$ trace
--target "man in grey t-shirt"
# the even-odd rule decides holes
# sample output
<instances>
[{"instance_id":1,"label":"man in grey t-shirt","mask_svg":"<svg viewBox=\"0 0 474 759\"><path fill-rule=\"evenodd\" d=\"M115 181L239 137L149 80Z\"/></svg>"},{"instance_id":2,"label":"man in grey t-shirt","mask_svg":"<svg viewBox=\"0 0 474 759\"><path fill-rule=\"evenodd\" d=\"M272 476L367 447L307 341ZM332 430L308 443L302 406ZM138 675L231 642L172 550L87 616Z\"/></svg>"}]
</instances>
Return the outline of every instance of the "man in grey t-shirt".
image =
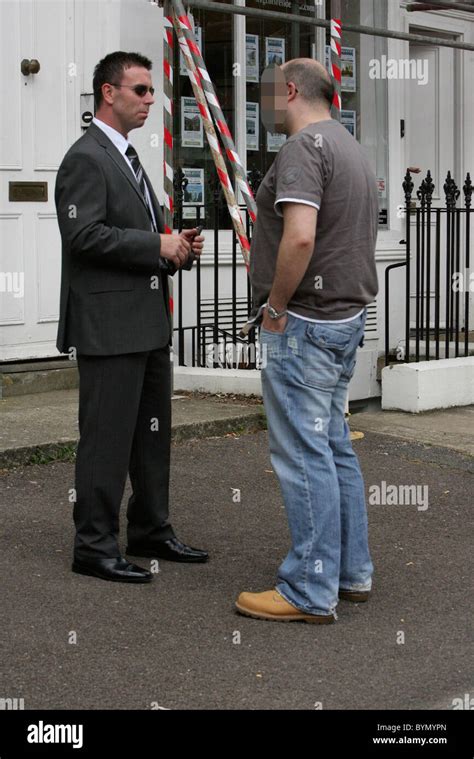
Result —
<instances>
[{"instance_id":1,"label":"man in grey t-shirt","mask_svg":"<svg viewBox=\"0 0 474 759\"><path fill-rule=\"evenodd\" d=\"M273 283L279 248L284 232L283 204L290 202L309 206L317 211L317 232L311 258L301 280L287 305L295 314L318 320L341 320L354 316L375 299L378 289L378 284L375 263L375 249L378 225L378 193L374 174L361 147L345 128L337 121L329 117L319 122L311 123L292 135L282 147L257 194L258 215L251 246L251 273L254 307L259 307L266 302Z\"/></svg>"},{"instance_id":2,"label":"man in grey t-shirt","mask_svg":"<svg viewBox=\"0 0 474 759\"><path fill-rule=\"evenodd\" d=\"M345 412L348 384L354 372L357 348L363 341L367 305L373 301L378 291L375 255L378 219L378 196L375 176L360 145L330 114L334 90L324 66L311 59L295 59L274 70L274 90L262 92L262 111L275 109L277 130L289 136L261 185L256 198L258 211L251 249L252 317L261 324L260 339L263 354L262 387L268 426L272 464L279 479L290 527L292 546L279 570L275 589L261 593L241 593L236 604L238 612L258 618L287 621L300 620L324 624L334 622L337 600L367 601L373 569L368 546L364 484L358 460L352 448Z\"/></svg>"}]
</instances>

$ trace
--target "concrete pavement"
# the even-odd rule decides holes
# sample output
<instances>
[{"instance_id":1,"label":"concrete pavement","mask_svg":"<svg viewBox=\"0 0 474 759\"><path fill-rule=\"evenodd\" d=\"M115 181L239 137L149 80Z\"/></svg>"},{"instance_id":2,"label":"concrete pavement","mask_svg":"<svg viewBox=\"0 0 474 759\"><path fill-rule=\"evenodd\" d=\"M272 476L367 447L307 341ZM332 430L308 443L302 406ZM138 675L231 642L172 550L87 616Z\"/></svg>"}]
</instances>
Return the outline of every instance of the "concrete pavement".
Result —
<instances>
[{"instance_id":1,"label":"concrete pavement","mask_svg":"<svg viewBox=\"0 0 474 759\"><path fill-rule=\"evenodd\" d=\"M474 456L474 406L468 406L427 412L419 414L414 414L392 411L367 410L352 416L350 421L351 427L356 428L362 431L373 432L441 448L445 448L469 455Z\"/></svg>"},{"instance_id":2,"label":"concrete pavement","mask_svg":"<svg viewBox=\"0 0 474 759\"><path fill-rule=\"evenodd\" d=\"M71 458L78 440L78 389L65 389L31 395L20 395L0 399L0 468L55 459ZM415 414L375 410L373 402L370 407L360 413L353 413L350 419L351 429L387 435L440 448L447 448L469 455L474 455L474 406ZM210 395L199 393L181 393L173 401L173 437L174 441L224 434L235 431L252 431L264 428L266 423L261 399Z\"/></svg>"},{"instance_id":3,"label":"concrete pavement","mask_svg":"<svg viewBox=\"0 0 474 759\"><path fill-rule=\"evenodd\" d=\"M72 458L79 436L78 423L78 389L66 389L28 395L21 395L0 399L0 469L22 464L41 462L53 459ZM261 402L249 400L242 401L199 394L183 394L175 397L172 404L173 416L173 440L220 435L235 431L250 431L262 428L266 425Z\"/></svg>"}]
</instances>

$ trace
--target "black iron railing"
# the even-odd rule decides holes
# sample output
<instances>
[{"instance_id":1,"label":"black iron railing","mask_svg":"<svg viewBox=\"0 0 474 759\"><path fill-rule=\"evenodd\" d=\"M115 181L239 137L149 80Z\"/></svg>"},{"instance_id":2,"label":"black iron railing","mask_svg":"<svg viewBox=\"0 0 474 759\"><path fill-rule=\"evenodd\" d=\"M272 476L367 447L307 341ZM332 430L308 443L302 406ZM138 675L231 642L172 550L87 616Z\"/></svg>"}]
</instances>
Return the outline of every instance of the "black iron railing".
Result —
<instances>
[{"instance_id":1,"label":"black iron railing","mask_svg":"<svg viewBox=\"0 0 474 759\"><path fill-rule=\"evenodd\" d=\"M404 362L466 356L472 353L470 339L470 306L472 279L470 270L472 254L471 249L472 194L473 186L468 172L463 188L463 206L457 207L461 193L449 171L444 185L445 203L443 207L433 207L433 195L435 187L430 170L416 193L419 203L414 206L413 192L414 184L409 170L403 184L405 200L406 238L403 242L406 247L406 260L386 268L385 275L385 366L392 361L392 353L390 343L390 273L394 268L405 267L405 342L402 352L397 354L396 360Z\"/></svg>"},{"instance_id":2,"label":"black iron railing","mask_svg":"<svg viewBox=\"0 0 474 759\"><path fill-rule=\"evenodd\" d=\"M204 224L213 231L213 246L212 287L210 287L210 276L206 278L208 289L203 293L203 265L199 260L194 263L195 277L195 288L192 295L196 305L194 315L186 320L183 312L185 295L184 279L190 275L181 271L174 277L177 308L174 317L174 332L177 337L177 353L179 366L241 368L253 369L259 366L259 348L255 329L251 330L246 338L239 337L239 332L247 320L251 309L251 286L247 272L243 273L239 258L240 253L235 232L232 228L232 242L230 266L221 266L222 251L219 234L222 229L222 220L226 218L227 208L220 183L216 178L212 187L212 203L207 206L184 204L184 191L188 181L178 169L175 180L175 226L180 232L185 226L191 228ZM263 176L256 169L248 172L248 180L255 194ZM251 223L247 207L240 208L246 227L247 238L251 241ZM185 208L194 209L194 215L191 220L183 218Z\"/></svg>"}]
</instances>

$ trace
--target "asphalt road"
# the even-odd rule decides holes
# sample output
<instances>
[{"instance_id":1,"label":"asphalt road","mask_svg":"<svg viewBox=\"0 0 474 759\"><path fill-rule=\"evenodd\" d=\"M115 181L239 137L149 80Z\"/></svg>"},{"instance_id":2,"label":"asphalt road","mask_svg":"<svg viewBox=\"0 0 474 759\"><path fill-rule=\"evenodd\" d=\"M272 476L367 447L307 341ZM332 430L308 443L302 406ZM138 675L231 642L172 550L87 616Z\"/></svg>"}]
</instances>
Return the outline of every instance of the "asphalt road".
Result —
<instances>
[{"instance_id":1,"label":"asphalt road","mask_svg":"<svg viewBox=\"0 0 474 759\"><path fill-rule=\"evenodd\" d=\"M74 486L74 465L61 463L27 467L0 475L0 558L2 582L1 698L23 698L25 709L148 709L157 706L168 709L315 709L452 709L454 699L474 694L472 658L472 460L456 452L430 448L370 433L356 444L368 488L375 483L427 485L430 503L425 511L413 506L369 505L371 549L375 566L374 593L368 605L339 604L337 624L329 626L264 622L241 617L233 611L233 601L241 590L260 591L273 587L276 569L288 549L288 531L277 480L271 469L265 431L254 434L204 440L174 445L172 479L173 524L180 539L212 552L208 565L180 565L162 561L152 584L131 586L74 575L70 570L73 529L68 490ZM233 501L233 487L241 491L241 503Z\"/></svg>"}]
</instances>

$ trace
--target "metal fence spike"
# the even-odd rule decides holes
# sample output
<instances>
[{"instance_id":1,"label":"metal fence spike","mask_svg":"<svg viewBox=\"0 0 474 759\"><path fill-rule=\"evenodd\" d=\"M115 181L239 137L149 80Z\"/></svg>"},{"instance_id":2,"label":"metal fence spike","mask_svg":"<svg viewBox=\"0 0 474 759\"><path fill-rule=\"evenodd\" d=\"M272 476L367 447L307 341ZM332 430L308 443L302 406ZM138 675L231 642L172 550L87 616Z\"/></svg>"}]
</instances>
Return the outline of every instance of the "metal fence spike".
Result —
<instances>
[{"instance_id":1,"label":"metal fence spike","mask_svg":"<svg viewBox=\"0 0 474 759\"><path fill-rule=\"evenodd\" d=\"M470 208L472 199L473 185L471 179L469 171L467 174L465 183L463 188L465 199L465 204L467 208Z\"/></svg>"},{"instance_id":2,"label":"metal fence spike","mask_svg":"<svg viewBox=\"0 0 474 759\"><path fill-rule=\"evenodd\" d=\"M409 205L411 201L414 185L411 174L408 169L403 184L403 188L405 195L406 204Z\"/></svg>"}]
</instances>

